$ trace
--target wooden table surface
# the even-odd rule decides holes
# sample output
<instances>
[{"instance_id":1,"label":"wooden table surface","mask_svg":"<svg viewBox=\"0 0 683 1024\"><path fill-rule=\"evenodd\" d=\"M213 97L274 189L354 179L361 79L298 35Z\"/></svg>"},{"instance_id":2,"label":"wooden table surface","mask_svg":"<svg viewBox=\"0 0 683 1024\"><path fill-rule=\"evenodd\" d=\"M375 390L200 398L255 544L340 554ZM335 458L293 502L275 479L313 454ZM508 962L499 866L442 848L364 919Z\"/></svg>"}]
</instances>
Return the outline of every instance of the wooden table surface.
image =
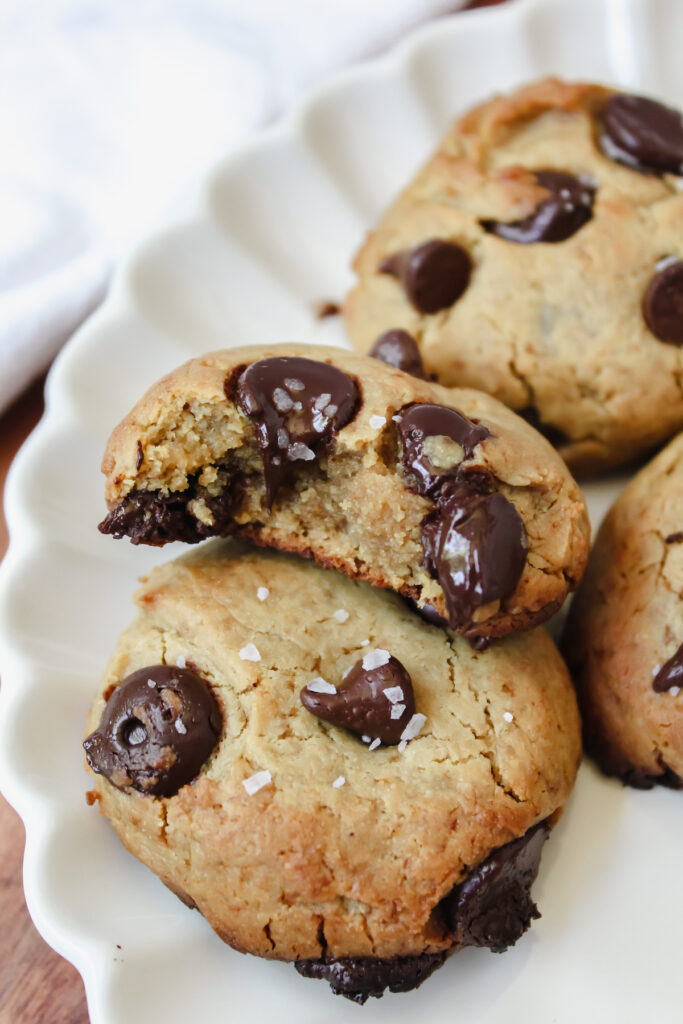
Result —
<instances>
[{"instance_id":1,"label":"wooden table surface","mask_svg":"<svg viewBox=\"0 0 683 1024\"><path fill-rule=\"evenodd\" d=\"M22 859L24 843L24 830L19 818L0 794L0 1024L89 1024L83 982L77 971L49 947L39 936L29 917L24 900L22 882ZM43 380L34 385L0 419L0 495L3 491L8 468L15 453L38 421L43 409ZM0 560L4 554L8 543L4 516L0 512ZM472 0L469 7L481 7L501 3L505 0Z\"/></svg>"}]
</instances>

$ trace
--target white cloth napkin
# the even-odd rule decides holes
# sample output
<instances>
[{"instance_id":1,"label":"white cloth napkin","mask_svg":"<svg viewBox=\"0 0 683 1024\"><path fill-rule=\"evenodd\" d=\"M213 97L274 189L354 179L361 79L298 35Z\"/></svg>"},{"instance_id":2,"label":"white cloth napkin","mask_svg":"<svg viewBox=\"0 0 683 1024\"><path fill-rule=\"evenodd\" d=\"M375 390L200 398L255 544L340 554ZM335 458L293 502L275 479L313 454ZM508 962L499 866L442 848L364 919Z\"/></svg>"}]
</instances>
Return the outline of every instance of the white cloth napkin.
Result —
<instances>
[{"instance_id":1,"label":"white cloth napkin","mask_svg":"<svg viewBox=\"0 0 683 1024\"><path fill-rule=\"evenodd\" d=\"M420 22L464 5L462 0L146 0L4 0L0 5L0 332L0 411L49 363L60 346L103 295L113 261L196 184L205 169L260 124L272 118L308 86L343 66L388 47Z\"/></svg>"}]
</instances>

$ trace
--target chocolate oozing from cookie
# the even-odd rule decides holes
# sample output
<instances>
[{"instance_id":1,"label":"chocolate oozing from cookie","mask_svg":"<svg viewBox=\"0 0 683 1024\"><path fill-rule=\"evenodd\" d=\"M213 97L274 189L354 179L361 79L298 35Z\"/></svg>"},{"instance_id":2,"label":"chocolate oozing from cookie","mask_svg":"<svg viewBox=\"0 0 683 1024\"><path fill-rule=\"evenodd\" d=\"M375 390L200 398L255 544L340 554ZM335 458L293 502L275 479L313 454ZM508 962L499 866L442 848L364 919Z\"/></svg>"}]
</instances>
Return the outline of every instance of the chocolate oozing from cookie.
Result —
<instances>
[{"instance_id":1,"label":"chocolate oozing from cookie","mask_svg":"<svg viewBox=\"0 0 683 1024\"><path fill-rule=\"evenodd\" d=\"M667 172L678 175L683 173L683 119L678 111L648 98L629 94L614 94L607 100L602 115L602 131L600 142L603 151L609 158L640 171L661 174Z\"/></svg>"},{"instance_id":2,"label":"chocolate oozing from cookie","mask_svg":"<svg viewBox=\"0 0 683 1024\"><path fill-rule=\"evenodd\" d=\"M362 1004L370 997L380 998L386 989L395 992L405 992L416 988L444 962L449 953L468 945L486 946L495 952L501 952L517 941L528 928L532 920L540 916L530 894L531 887L537 875L543 845L549 833L548 822L542 822L530 829L524 836L496 850L444 899L440 905L455 940L453 949L446 952L393 958L353 957L324 957L317 960L303 960L295 963L296 970L304 976L328 981L334 993Z\"/></svg>"},{"instance_id":3,"label":"chocolate oozing from cookie","mask_svg":"<svg viewBox=\"0 0 683 1024\"><path fill-rule=\"evenodd\" d=\"M344 678L339 688L333 691L330 683L313 690L310 684L301 690L300 699L306 709L326 722L388 745L397 745L401 740L403 732L415 713L414 697L411 677L400 661L384 650L379 649L369 652L356 662Z\"/></svg>"},{"instance_id":4,"label":"chocolate oozing from cookie","mask_svg":"<svg viewBox=\"0 0 683 1024\"><path fill-rule=\"evenodd\" d=\"M296 464L300 465L314 461L331 448L335 433L350 422L356 412L359 401L358 387L351 377L329 364L300 357L272 357L251 364L240 376L236 386L236 399L239 409L255 423L257 443L263 458L267 503L271 507L279 488Z\"/></svg>"},{"instance_id":5,"label":"chocolate oozing from cookie","mask_svg":"<svg viewBox=\"0 0 683 1024\"><path fill-rule=\"evenodd\" d=\"M439 495L437 508L424 520L422 528L422 543L425 556L424 565L443 588L449 615L449 623L452 628L460 628L470 622L477 609L491 602L505 598L515 589L525 565L528 543L524 523L514 506L500 492L481 493L472 486L472 481L463 480L451 485Z\"/></svg>"},{"instance_id":6,"label":"chocolate oozing from cookie","mask_svg":"<svg viewBox=\"0 0 683 1024\"><path fill-rule=\"evenodd\" d=\"M447 953L437 953L393 958L345 957L296 961L294 967L304 977L327 981L335 995L342 995L362 1006L370 997L381 998L387 988L394 993L407 992L419 987L446 959Z\"/></svg>"},{"instance_id":7,"label":"chocolate oozing from cookie","mask_svg":"<svg viewBox=\"0 0 683 1024\"><path fill-rule=\"evenodd\" d=\"M644 296L642 306L643 316L648 327L658 340L672 345L683 346L683 261L679 260L673 262L669 262L656 273L650 282Z\"/></svg>"},{"instance_id":8,"label":"chocolate oozing from cookie","mask_svg":"<svg viewBox=\"0 0 683 1024\"><path fill-rule=\"evenodd\" d=\"M528 244L541 242L552 243L562 242L570 237L592 218L595 188L570 173L550 170L535 171L537 183L552 194L540 202L533 212L525 218L510 222L482 219L481 224L485 231L510 242Z\"/></svg>"},{"instance_id":9,"label":"chocolate oozing from cookie","mask_svg":"<svg viewBox=\"0 0 683 1024\"><path fill-rule=\"evenodd\" d=\"M477 608L507 596L514 590L524 567L528 545L525 527L516 509L504 496L494 491L489 474L464 470L462 464L471 458L477 445L491 436L487 428L471 421L455 410L436 405L418 404L401 411L397 417L404 480L410 489L434 500L436 508L422 522L423 564L443 589L448 611L448 624L455 629L467 626Z\"/></svg>"},{"instance_id":10,"label":"chocolate oozing from cookie","mask_svg":"<svg viewBox=\"0 0 683 1024\"><path fill-rule=\"evenodd\" d=\"M134 490L113 508L98 526L100 532L118 539L128 537L133 544L160 546L173 541L196 543L208 537L229 535L234 527L234 512L242 497L242 479L239 473L226 467L217 466L214 485L210 487L200 485L201 472L188 477L187 489L181 491L164 493L160 490ZM201 506L203 518L198 518L192 511L193 507L197 512Z\"/></svg>"},{"instance_id":11,"label":"chocolate oozing from cookie","mask_svg":"<svg viewBox=\"0 0 683 1024\"><path fill-rule=\"evenodd\" d=\"M132 788L149 795L169 797L195 778L218 742L222 728L222 716L214 695L201 677L189 669L171 666L155 665L133 672L117 686L105 706L98 728L86 738L83 744L90 767L120 789Z\"/></svg>"},{"instance_id":12,"label":"chocolate oozing from cookie","mask_svg":"<svg viewBox=\"0 0 683 1024\"><path fill-rule=\"evenodd\" d=\"M503 952L519 938L540 915L530 895L531 887L537 875L543 846L551 831L547 822L541 822L527 831L525 835L496 850L461 883L455 887L442 903L458 946L486 946L494 952Z\"/></svg>"},{"instance_id":13,"label":"chocolate oozing from cookie","mask_svg":"<svg viewBox=\"0 0 683 1024\"><path fill-rule=\"evenodd\" d=\"M424 369L421 355L415 340L407 331L400 329L392 329L379 336L368 353L371 357L420 379L427 379Z\"/></svg>"},{"instance_id":14,"label":"chocolate oozing from cookie","mask_svg":"<svg viewBox=\"0 0 683 1024\"><path fill-rule=\"evenodd\" d=\"M404 477L411 489L422 495L433 497L449 479L459 476L461 464L464 460L471 458L477 445L491 436L487 428L470 420L454 409L434 404L421 403L407 407L398 414L397 419L401 445Z\"/></svg>"},{"instance_id":15,"label":"chocolate oozing from cookie","mask_svg":"<svg viewBox=\"0 0 683 1024\"><path fill-rule=\"evenodd\" d=\"M450 307L459 299L468 286L472 267L470 258L466 250L457 244L439 239L433 239L408 250L396 253L383 260L379 267L380 272L392 275L400 281L409 300L416 310L422 313L431 314Z\"/></svg>"},{"instance_id":16,"label":"chocolate oozing from cookie","mask_svg":"<svg viewBox=\"0 0 683 1024\"><path fill-rule=\"evenodd\" d=\"M659 693L663 693L675 688L675 692L683 688L683 643L676 652L659 670L655 676L652 685L655 692Z\"/></svg>"}]
</instances>

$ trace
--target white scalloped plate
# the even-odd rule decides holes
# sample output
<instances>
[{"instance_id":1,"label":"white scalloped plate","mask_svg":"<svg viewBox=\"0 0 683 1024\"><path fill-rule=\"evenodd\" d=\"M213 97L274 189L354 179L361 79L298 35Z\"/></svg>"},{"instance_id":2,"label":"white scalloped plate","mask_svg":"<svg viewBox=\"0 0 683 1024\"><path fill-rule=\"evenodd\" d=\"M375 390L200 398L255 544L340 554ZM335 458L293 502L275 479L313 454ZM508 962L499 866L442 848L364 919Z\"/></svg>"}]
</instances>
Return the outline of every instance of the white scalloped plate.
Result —
<instances>
[{"instance_id":1,"label":"white scalloped plate","mask_svg":"<svg viewBox=\"0 0 683 1024\"><path fill-rule=\"evenodd\" d=\"M508 7L447 18L425 29L387 58L347 72L208 176L200 199L185 220L152 236L123 266L103 307L64 349L47 382L47 413L15 462L6 492L12 544L1 571L0 630L3 687L0 729L0 775L4 791L26 824L25 888L30 911L43 937L82 971L94 1024L221 1019L250 1022L410 1021L414 1016L481 1024L573 1024L583 1021L673 1024L681 1019L678 988L683 910L680 876L683 825L679 795L667 791L629 792L584 765L570 806L548 845L535 893L544 916L513 950L498 958L483 950L467 950L454 958L417 992L369 1002L363 1010L332 996L326 985L301 979L290 966L241 956L219 942L199 915L188 910L126 852L94 809L87 808L80 746L85 714L105 659L132 612L129 599L137 578L161 556L100 536L95 528L104 508L98 462L109 430L153 380L188 357L220 346L291 339L344 345L340 323L314 319L314 302L343 295L350 282L349 256L390 196L408 179L454 114L490 93L546 73L615 82L680 104L683 93L683 5L677 0L517 0ZM588 489L594 525L620 487L614 479Z\"/></svg>"}]
</instances>

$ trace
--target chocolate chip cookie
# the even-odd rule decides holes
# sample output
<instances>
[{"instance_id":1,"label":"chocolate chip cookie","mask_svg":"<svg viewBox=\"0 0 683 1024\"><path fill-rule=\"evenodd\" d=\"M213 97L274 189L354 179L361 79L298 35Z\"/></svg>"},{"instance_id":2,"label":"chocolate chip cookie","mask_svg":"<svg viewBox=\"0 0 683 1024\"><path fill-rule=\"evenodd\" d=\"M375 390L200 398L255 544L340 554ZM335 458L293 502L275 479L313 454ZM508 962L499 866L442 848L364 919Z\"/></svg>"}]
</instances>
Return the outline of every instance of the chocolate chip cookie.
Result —
<instances>
[{"instance_id":1,"label":"chocolate chip cookie","mask_svg":"<svg viewBox=\"0 0 683 1024\"><path fill-rule=\"evenodd\" d=\"M327 979L335 990L356 1000L416 987L451 953L469 944L501 951L516 941L538 914L530 893L545 838L572 788L580 756L579 719L569 676L550 638L542 629L503 640L482 655L458 636L425 623L400 597L292 556L219 539L153 571L136 596L139 616L121 636L89 716L85 750L99 808L110 818L124 844L189 905L198 907L224 941L241 951L295 962L302 975Z\"/></svg>"},{"instance_id":2,"label":"chocolate chip cookie","mask_svg":"<svg viewBox=\"0 0 683 1024\"><path fill-rule=\"evenodd\" d=\"M679 113L652 100L596 86L547 79L481 105L459 120L421 171L372 231L354 263L359 280L345 302L344 313L348 333L357 350L368 353L387 332L408 336L420 352L426 369L444 384L481 388L519 412L545 432L573 468L586 473L632 459L683 428L683 124Z\"/></svg>"},{"instance_id":3,"label":"chocolate chip cookie","mask_svg":"<svg viewBox=\"0 0 683 1024\"><path fill-rule=\"evenodd\" d=\"M581 576L587 554L589 529L583 497L559 456L541 435L490 396L468 390L447 389L370 358L327 348L291 346L227 350L190 361L154 386L112 434L103 463L109 512L100 530L138 543L195 542L213 535L239 534L262 544L296 552L429 605L456 630L471 637L494 637L537 624L559 607Z\"/></svg>"},{"instance_id":4,"label":"chocolate chip cookie","mask_svg":"<svg viewBox=\"0 0 683 1024\"><path fill-rule=\"evenodd\" d=\"M565 640L566 653L577 682L588 747L606 771L639 788L661 783L680 789L683 785L683 563L683 437L682 433L631 481L610 510L598 534L585 577L572 607Z\"/></svg>"}]
</instances>

